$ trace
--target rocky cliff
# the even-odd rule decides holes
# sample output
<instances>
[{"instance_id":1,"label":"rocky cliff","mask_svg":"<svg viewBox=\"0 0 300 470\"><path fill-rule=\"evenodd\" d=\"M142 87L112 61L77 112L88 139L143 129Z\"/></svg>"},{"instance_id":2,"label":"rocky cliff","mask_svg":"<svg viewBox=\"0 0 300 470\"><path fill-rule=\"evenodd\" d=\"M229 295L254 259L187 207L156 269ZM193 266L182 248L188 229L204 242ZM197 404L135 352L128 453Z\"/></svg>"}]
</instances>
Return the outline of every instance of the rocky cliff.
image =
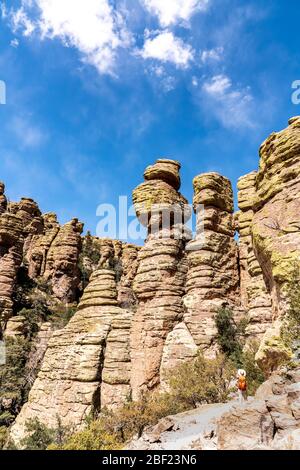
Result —
<instances>
[{"instance_id":1,"label":"rocky cliff","mask_svg":"<svg viewBox=\"0 0 300 470\"><path fill-rule=\"evenodd\" d=\"M194 357L200 347L207 356L213 356L217 350L214 316L220 307L229 307L239 318L248 317L247 338L257 340L262 344L257 358L267 370L275 352L270 351L270 329L276 328L288 309L287 286L292 271L300 261L300 118L292 118L287 129L269 137L260 149L260 162L258 171L240 178L238 185L239 212L234 214L233 190L230 181L217 173L201 174L195 178L193 208L196 214L196 233L193 238L186 226L192 210L180 192L180 163L162 158L145 170L144 181L132 193L138 219L148 230L143 248L111 240L101 240L88 234L82 238L83 225L76 219L60 227L54 214L42 214L34 201L27 199L8 204L4 192L4 185L0 183L0 300L2 333L10 325L10 337L22 333L20 302L14 295L23 289L24 276L35 291L42 292L47 305L72 305L77 312L67 324L51 333L42 365L25 404L12 429L12 435L18 442L23 435L26 419L36 416L48 425L53 425L59 414L63 424L71 423L78 428L84 425L86 416L104 407L117 408L128 398L136 399L149 390L168 388L168 372L176 365Z\"/></svg>"}]
</instances>

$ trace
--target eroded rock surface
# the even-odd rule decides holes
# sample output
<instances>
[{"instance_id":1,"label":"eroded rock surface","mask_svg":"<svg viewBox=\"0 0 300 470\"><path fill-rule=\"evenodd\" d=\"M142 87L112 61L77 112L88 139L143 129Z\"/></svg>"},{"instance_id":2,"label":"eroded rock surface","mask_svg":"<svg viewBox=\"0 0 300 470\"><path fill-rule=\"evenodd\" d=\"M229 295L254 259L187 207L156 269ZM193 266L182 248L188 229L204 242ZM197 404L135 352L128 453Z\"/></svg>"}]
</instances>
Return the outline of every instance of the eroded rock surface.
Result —
<instances>
[{"instance_id":1,"label":"eroded rock surface","mask_svg":"<svg viewBox=\"0 0 300 470\"><path fill-rule=\"evenodd\" d=\"M187 202L183 196L177 192L180 165L176 162L171 163L160 160L153 166L146 170L147 181L134 190L133 199L138 217L147 225L148 235L144 247L140 250L138 258L139 264L133 287L138 302L138 306L133 319L130 337L131 345L132 368L134 372L131 377L132 396L137 399L143 391L152 390L160 384L160 369L167 336L182 319L183 313L183 307L182 298L184 294L187 266L184 249L185 245L184 228L182 223L185 206ZM164 215L169 216L170 224L166 227L163 222Z\"/></svg>"},{"instance_id":2,"label":"eroded rock surface","mask_svg":"<svg viewBox=\"0 0 300 470\"><path fill-rule=\"evenodd\" d=\"M213 318L219 308L225 305L233 307L240 305L237 247L234 237L235 231L233 216L233 194L230 181L217 173L208 173L200 175L194 179L194 207L197 214L197 234L194 240L190 241L186 248L188 265L188 269L184 302L186 309L184 316L184 320L197 346L202 348L209 354L213 354L215 349L214 339L216 332Z\"/></svg>"},{"instance_id":3,"label":"eroded rock surface","mask_svg":"<svg viewBox=\"0 0 300 470\"><path fill-rule=\"evenodd\" d=\"M17 442L24 436L26 419L36 417L49 426L54 428L57 424L57 414L61 419L63 425L71 424L78 428L84 424L86 418L92 411L99 410L101 406L101 400L107 404L113 395L114 403L122 403L127 395L129 384L128 360L125 356L126 341L129 345L129 335L125 335L130 321L130 314L118 307L115 275L112 270L100 268L92 274L90 282L82 298L77 312L65 328L54 332L48 346L40 372L30 392L29 398L18 417L11 431L12 438ZM104 355L106 349L111 350ZM101 387L102 377L104 385ZM116 331L121 334L116 335Z\"/></svg>"}]
</instances>

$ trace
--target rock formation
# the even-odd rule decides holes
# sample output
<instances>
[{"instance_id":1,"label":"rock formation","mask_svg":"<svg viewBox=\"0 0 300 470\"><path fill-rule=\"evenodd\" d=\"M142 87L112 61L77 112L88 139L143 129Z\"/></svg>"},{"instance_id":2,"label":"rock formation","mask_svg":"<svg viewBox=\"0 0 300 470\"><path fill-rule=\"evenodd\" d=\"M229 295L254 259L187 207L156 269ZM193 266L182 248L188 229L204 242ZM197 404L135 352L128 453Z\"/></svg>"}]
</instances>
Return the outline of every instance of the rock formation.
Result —
<instances>
[{"instance_id":1,"label":"rock formation","mask_svg":"<svg viewBox=\"0 0 300 470\"><path fill-rule=\"evenodd\" d=\"M182 298L184 293L185 279L187 266L185 258L184 248L185 242L184 238L183 219L184 212L187 202L177 190L180 181L179 176L180 163L163 160L159 160L154 166L146 169L145 174L146 181L133 191L133 199L138 217L147 225L148 235L144 247L140 250L138 259L139 264L134 283L134 292L138 301L138 307L133 319L131 333L131 348L132 368L134 372L131 377L132 394L133 398L139 397L142 392L152 390L160 384L160 369L167 336L182 319L183 313L183 307ZM169 224L164 224L164 217L168 220Z\"/></svg>"},{"instance_id":2,"label":"rock formation","mask_svg":"<svg viewBox=\"0 0 300 470\"><path fill-rule=\"evenodd\" d=\"M35 417L53 427L57 426L57 415L59 415L63 425L70 424L76 427L82 426L89 414L100 409L101 404L110 405L123 403L129 392L130 369L129 348L129 341L130 313L117 306L117 294L114 271L100 267L93 274L81 300L77 312L65 328L54 332L48 346L40 372L30 392L28 401L22 409L11 432L13 438L17 443L24 434L24 428L27 419Z\"/></svg>"},{"instance_id":3,"label":"rock formation","mask_svg":"<svg viewBox=\"0 0 300 470\"><path fill-rule=\"evenodd\" d=\"M16 215L5 212L0 217L0 314L1 330L5 327L7 320L12 316L13 310L13 302L12 298L15 286L17 273L22 261L23 238L22 237L22 219Z\"/></svg>"},{"instance_id":4,"label":"rock formation","mask_svg":"<svg viewBox=\"0 0 300 470\"><path fill-rule=\"evenodd\" d=\"M73 302L76 298L76 290L80 282L80 278L78 266L78 262L81 245L81 235L83 228L83 224L78 221L78 219L73 219L72 221L61 227L53 241L48 251L45 266L44 278L47 280L51 280L51 284L54 295L60 300L67 303Z\"/></svg>"},{"instance_id":5,"label":"rock formation","mask_svg":"<svg viewBox=\"0 0 300 470\"><path fill-rule=\"evenodd\" d=\"M288 128L280 132L272 134L262 145L260 151L260 164L256 182L256 194L252 227L255 254L261 266L272 297L274 318L280 316L285 310L285 303L284 288L286 283L290 278L293 270L300 260L300 228L299 215L300 193L300 117L290 119Z\"/></svg>"},{"instance_id":6,"label":"rock formation","mask_svg":"<svg viewBox=\"0 0 300 470\"><path fill-rule=\"evenodd\" d=\"M162 158L145 170L143 183L133 191L133 201L138 219L148 229L144 247L112 240L96 238L89 234L81 236L83 226L76 218L61 227L53 213L43 215L34 200L23 198L20 202L7 204L4 194L4 185L0 182L0 300L1 322L7 325L7 336L24 335L24 319L19 312L13 297L20 269L36 287L46 284L48 301L78 304L77 312L65 327L53 332L39 374L33 385L28 402L23 408L12 430L16 442L23 436L26 419L36 416L47 425L54 426L59 413L64 425L70 423L79 429L88 414L105 406L113 408L120 406L129 397L137 400L144 392L160 389L168 390L169 371L178 364L192 359L200 348L208 356L213 356L217 350L214 316L220 307L229 307L239 319L245 315L250 319L246 332L248 340L256 339L261 343L256 359L267 374L277 367L283 356L290 354L279 343L281 321L288 308L287 286L294 268L300 263L300 117L290 119L288 128L269 137L261 147L259 169L239 179L238 186L239 213L234 214L233 193L230 181L217 173L203 173L194 179L194 210L196 214L196 234L193 239L186 225L192 211L180 191L180 163ZM266 445L272 425L267 404L263 403L256 410L247 410L257 423L265 416Z\"/></svg>"},{"instance_id":7,"label":"rock formation","mask_svg":"<svg viewBox=\"0 0 300 470\"><path fill-rule=\"evenodd\" d=\"M237 219L239 234L240 283L241 300L242 306L248 313L249 323L247 330L248 337L260 339L267 329L271 326L273 317L271 296L264 277L262 269L255 255L253 243L252 225L254 213L253 209L255 197L255 188L257 173L254 172L239 179L238 184L238 200L240 211L237 215Z\"/></svg>"},{"instance_id":8,"label":"rock formation","mask_svg":"<svg viewBox=\"0 0 300 470\"><path fill-rule=\"evenodd\" d=\"M237 245L234 239L235 231L233 216L233 194L231 184L229 180L216 173L207 173L194 178L194 208L197 214L197 235L187 246L188 271L186 285L186 294L184 300L186 311L184 315L184 320L197 346L211 353L214 348L214 339L216 332L213 318L219 308L224 305L238 307L240 303L238 262L237 253Z\"/></svg>"},{"instance_id":9,"label":"rock formation","mask_svg":"<svg viewBox=\"0 0 300 470\"><path fill-rule=\"evenodd\" d=\"M5 189L5 187L4 183L0 182L0 214L4 213L7 209L7 199L4 193Z\"/></svg>"}]
</instances>

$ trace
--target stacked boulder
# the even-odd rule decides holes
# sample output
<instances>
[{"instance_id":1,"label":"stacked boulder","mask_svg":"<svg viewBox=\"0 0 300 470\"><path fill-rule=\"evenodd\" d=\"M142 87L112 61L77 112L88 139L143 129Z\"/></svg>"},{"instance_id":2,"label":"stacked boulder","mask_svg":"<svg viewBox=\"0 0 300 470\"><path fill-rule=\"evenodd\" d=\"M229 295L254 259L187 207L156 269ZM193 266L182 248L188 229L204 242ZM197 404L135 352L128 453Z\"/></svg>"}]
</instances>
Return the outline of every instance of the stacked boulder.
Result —
<instances>
[{"instance_id":1,"label":"stacked boulder","mask_svg":"<svg viewBox=\"0 0 300 470\"><path fill-rule=\"evenodd\" d=\"M144 175L146 181L133 191L133 199L137 215L143 224L147 226L148 234L145 244L140 251L138 258L139 264L133 287L138 301L138 307L133 319L131 331L131 355L133 372L131 379L132 395L134 399L138 398L142 392L156 388L160 382L160 369L167 336L182 319L183 313L183 298L187 266L185 260L185 232L183 222L187 201L178 191L180 184L179 170L181 165L176 161L160 159L154 165L147 168ZM163 224L167 218L169 224Z\"/></svg>"},{"instance_id":2,"label":"stacked boulder","mask_svg":"<svg viewBox=\"0 0 300 470\"><path fill-rule=\"evenodd\" d=\"M28 251L27 251L25 260L28 266L28 274L31 279L36 279L44 276L46 268L47 255L51 246L59 231L60 227L55 214L53 213L48 213L43 215L43 233L39 234L33 235Z\"/></svg>"},{"instance_id":3,"label":"stacked boulder","mask_svg":"<svg viewBox=\"0 0 300 470\"><path fill-rule=\"evenodd\" d=\"M62 302L70 303L76 300L77 291L80 281L80 273L78 267L78 261L81 248L81 235L84 225L75 218L61 227L50 246L47 256L45 267L44 278L51 281L51 284L54 295Z\"/></svg>"},{"instance_id":4,"label":"stacked boulder","mask_svg":"<svg viewBox=\"0 0 300 470\"><path fill-rule=\"evenodd\" d=\"M197 215L197 233L195 239L188 243L187 248L188 269L184 302L186 309L184 316L184 320L197 346L205 350L207 355L214 354L215 348L214 338L216 334L214 316L219 308L226 305L233 307L239 306L239 273L238 266L237 245L234 238L235 234L235 228L233 214L233 194L230 181L217 173L208 173L200 175L194 179L194 209Z\"/></svg>"}]
</instances>

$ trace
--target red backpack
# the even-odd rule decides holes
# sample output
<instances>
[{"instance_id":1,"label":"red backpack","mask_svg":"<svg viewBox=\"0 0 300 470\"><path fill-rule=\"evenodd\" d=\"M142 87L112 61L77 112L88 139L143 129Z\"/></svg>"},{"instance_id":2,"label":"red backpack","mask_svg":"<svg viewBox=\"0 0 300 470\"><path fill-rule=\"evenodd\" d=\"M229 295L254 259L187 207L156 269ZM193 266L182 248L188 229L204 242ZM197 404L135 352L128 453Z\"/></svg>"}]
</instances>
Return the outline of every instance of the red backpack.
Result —
<instances>
[{"instance_id":1,"label":"red backpack","mask_svg":"<svg viewBox=\"0 0 300 470\"><path fill-rule=\"evenodd\" d=\"M242 391L246 391L247 387L246 377L244 376L240 376L238 380L238 389Z\"/></svg>"}]
</instances>

